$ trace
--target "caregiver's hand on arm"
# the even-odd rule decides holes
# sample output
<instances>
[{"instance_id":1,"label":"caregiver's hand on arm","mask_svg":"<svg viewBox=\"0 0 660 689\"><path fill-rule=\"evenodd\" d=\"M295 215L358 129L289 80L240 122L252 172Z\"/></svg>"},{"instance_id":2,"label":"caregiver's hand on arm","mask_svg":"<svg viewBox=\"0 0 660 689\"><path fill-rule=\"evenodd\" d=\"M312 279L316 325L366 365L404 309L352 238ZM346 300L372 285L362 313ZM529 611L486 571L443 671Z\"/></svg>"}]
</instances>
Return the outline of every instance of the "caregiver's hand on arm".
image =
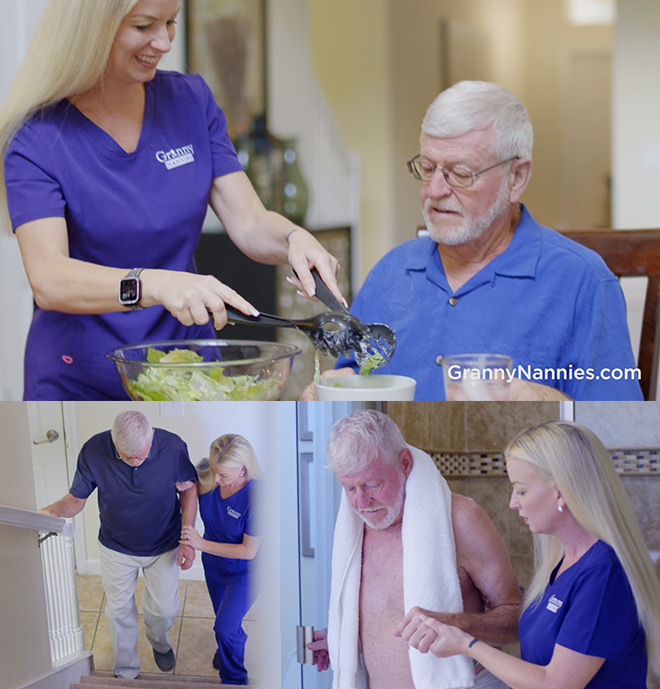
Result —
<instances>
[{"instance_id":1,"label":"caregiver's hand on arm","mask_svg":"<svg viewBox=\"0 0 660 689\"><path fill-rule=\"evenodd\" d=\"M429 651L440 658L463 653L477 661L513 689L584 689L604 663L604 658L585 655L556 644L549 665L543 666L534 664L510 655L479 640L472 644L473 637L452 626L445 625L430 617L425 617L420 621L429 627L438 637L429 647ZM413 631L411 639L416 641Z\"/></svg>"}]
</instances>

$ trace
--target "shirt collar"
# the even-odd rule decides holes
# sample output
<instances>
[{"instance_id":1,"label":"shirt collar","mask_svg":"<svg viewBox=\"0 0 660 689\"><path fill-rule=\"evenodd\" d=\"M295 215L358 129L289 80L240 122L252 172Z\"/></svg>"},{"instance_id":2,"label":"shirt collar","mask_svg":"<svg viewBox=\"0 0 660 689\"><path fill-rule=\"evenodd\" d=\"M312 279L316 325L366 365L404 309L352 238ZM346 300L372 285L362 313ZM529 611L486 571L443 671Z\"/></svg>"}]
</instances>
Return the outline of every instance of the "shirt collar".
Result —
<instances>
[{"instance_id":1,"label":"shirt collar","mask_svg":"<svg viewBox=\"0 0 660 689\"><path fill-rule=\"evenodd\" d=\"M521 216L513 237L506 250L480 271L484 276L496 274L504 276L523 278L535 278L541 250L541 236L540 227L530 214L525 205L521 203ZM432 276L434 266L441 263L437 258L437 244L428 237L424 237L414 243L408 258L407 269L414 271L425 271Z\"/></svg>"}]
</instances>

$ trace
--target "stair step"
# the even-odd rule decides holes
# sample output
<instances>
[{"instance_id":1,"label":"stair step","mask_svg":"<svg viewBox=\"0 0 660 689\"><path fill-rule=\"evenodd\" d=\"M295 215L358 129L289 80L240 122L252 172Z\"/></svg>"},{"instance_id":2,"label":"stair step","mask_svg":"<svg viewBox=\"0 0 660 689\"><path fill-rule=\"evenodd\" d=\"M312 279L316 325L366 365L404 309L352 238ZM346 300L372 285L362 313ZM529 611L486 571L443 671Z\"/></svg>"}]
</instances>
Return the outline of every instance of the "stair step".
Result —
<instances>
[{"instance_id":1,"label":"stair step","mask_svg":"<svg viewBox=\"0 0 660 689\"><path fill-rule=\"evenodd\" d=\"M195 682L206 685L207 689L210 685L218 689L225 687L233 687L238 685L233 685L221 684L218 678L182 675L145 673L140 673L139 680L130 680L134 682L148 680L154 682L168 683L173 682ZM108 679L117 680L112 672L95 670L91 673L91 677L85 677L81 678L81 682L88 683L93 680L100 680Z\"/></svg>"}]
</instances>

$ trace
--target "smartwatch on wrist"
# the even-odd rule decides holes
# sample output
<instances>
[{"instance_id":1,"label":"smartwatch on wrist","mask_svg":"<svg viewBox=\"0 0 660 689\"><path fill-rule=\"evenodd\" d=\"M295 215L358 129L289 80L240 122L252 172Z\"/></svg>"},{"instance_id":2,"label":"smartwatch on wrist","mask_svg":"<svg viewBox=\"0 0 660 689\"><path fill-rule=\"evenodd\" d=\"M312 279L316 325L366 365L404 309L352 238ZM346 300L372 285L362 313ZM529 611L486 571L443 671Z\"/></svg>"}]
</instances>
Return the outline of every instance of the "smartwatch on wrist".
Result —
<instances>
[{"instance_id":1,"label":"smartwatch on wrist","mask_svg":"<svg viewBox=\"0 0 660 689\"><path fill-rule=\"evenodd\" d=\"M126 276L121 279L119 285L119 293L118 298L121 305L134 309L142 309L143 307L139 304L141 296L141 284L139 276L143 268L135 268L128 272Z\"/></svg>"}]
</instances>

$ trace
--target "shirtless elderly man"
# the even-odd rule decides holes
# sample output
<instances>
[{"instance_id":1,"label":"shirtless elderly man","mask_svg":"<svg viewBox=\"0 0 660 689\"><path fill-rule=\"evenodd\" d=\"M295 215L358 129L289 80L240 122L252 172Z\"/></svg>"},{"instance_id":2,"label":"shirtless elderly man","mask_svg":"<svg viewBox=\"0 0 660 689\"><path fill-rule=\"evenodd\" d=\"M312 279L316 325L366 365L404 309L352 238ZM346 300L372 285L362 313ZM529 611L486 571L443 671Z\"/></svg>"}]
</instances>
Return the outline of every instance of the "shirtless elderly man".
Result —
<instances>
[{"instance_id":1,"label":"shirtless elderly man","mask_svg":"<svg viewBox=\"0 0 660 689\"><path fill-rule=\"evenodd\" d=\"M386 415L370 409L347 415L333 426L328 439L327 462L344 489L335 529L332 579L328 629L316 633L315 641L309 644L319 671L334 667L333 689L354 689L367 686L371 689L433 689L469 687L505 687L500 681L462 655L454 658L455 663L441 664L411 648L399 634L405 620L420 611L457 626L494 646L516 641L521 594L501 536L482 508L470 498L452 493L431 458L423 452L406 444L396 424Z\"/></svg>"}]
</instances>

